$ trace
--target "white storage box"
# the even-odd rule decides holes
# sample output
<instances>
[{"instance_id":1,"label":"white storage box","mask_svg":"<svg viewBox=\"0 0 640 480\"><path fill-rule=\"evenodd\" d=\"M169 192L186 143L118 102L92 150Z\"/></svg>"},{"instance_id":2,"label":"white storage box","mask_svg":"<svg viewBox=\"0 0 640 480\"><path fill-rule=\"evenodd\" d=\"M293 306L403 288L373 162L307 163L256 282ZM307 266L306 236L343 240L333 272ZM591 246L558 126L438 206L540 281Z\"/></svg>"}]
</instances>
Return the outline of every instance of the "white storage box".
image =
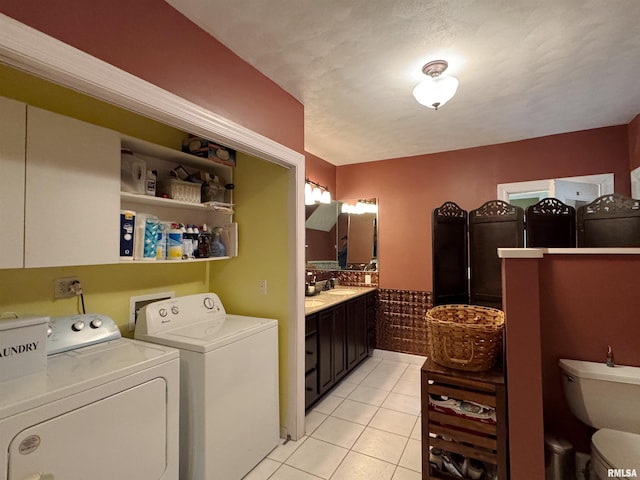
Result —
<instances>
[{"instance_id":1,"label":"white storage box","mask_svg":"<svg viewBox=\"0 0 640 480\"><path fill-rule=\"evenodd\" d=\"M0 382L46 370L47 360L47 347L46 342L49 317L24 316L16 318L14 313L10 317L3 313L0 317Z\"/></svg>"},{"instance_id":2,"label":"white storage box","mask_svg":"<svg viewBox=\"0 0 640 480\"><path fill-rule=\"evenodd\" d=\"M201 203L201 185L196 183L188 182L176 179L170 179L168 180L162 180L158 182L157 195L161 197L165 196L172 199L192 203Z\"/></svg>"}]
</instances>

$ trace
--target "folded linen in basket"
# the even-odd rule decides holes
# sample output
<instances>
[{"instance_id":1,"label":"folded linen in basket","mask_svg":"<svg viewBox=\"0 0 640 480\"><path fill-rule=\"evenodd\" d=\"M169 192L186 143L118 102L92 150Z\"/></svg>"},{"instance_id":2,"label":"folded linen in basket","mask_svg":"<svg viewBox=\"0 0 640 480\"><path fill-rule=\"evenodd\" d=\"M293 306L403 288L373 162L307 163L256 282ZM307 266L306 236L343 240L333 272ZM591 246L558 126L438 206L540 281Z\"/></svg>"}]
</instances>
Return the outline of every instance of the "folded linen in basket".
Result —
<instances>
[{"instance_id":1,"label":"folded linen in basket","mask_svg":"<svg viewBox=\"0 0 640 480\"><path fill-rule=\"evenodd\" d=\"M495 424L496 418L495 409L491 407L474 402L464 401L458 400L443 396L429 395L429 404L433 410L443 413L447 413L452 414L486 423Z\"/></svg>"}]
</instances>

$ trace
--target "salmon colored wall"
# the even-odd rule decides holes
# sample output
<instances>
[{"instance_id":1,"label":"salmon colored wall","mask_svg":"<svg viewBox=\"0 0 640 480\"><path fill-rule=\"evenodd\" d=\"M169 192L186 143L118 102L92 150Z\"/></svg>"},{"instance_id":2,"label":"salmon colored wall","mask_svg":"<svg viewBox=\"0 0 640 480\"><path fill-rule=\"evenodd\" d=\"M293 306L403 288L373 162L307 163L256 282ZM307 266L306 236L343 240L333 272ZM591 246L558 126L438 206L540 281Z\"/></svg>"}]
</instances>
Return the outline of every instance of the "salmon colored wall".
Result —
<instances>
[{"instance_id":1,"label":"salmon colored wall","mask_svg":"<svg viewBox=\"0 0 640 480\"><path fill-rule=\"evenodd\" d=\"M78 0L62 0L54 2L34 0L0 0L0 12L210 110L299 152L304 152L304 108L299 102L212 37L189 21L163 0L93 0L89 2Z\"/></svg>"},{"instance_id":2,"label":"salmon colored wall","mask_svg":"<svg viewBox=\"0 0 640 480\"><path fill-rule=\"evenodd\" d=\"M634 293L640 290L640 255L622 254L613 255L551 254L539 259L503 259L503 285L506 321L507 366L509 403L511 477L543 480L544 457L539 426L544 423L545 431L569 439L578 451L589 453L592 429L578 421L569 410L564 397L558 363L560 357L605 363L607 346L612 346L617 364L640 366L640 353L635 344L640 335L640 325L637 321L637 313L640 309L640 297ZM542 394L543 413L539 407Z\"/></svg>"},{"instance_id":3,"label":"salmon colored wall","mask_svg":"<svg viewBox=\"0 0 640 480\"><path fill-rule=\"evenodd\" d=\"M307 152L305 152L305 177L312 181L316 182L328 188L334 200L339 199L336 195L336 167L328 162L318 157Z\"/></svg>"},{"instance_id":4,"label":"salmon colored wall","mask_svg":"<svg viewBox=\"0 0 640 480\"><path fill-rule=\"evenodd\" d=\"M448 201L453 201L466 210L475 209L485 202L496 198L496 184L541 179L607 173L615 173L615 192L630 196L629 155L627 136L628 126L624 125L538 138L470 149L337 167L337 198L356 198L379 197L379 252L381 288L416 290L432 290L431 255L431 216L433 209Z\"/></svg>"},{"instance_id":5,"label":"salmon colored wall","mask_svg":"<svg viewBox=\"0 0 640 480\"><path fill-rule=\"evenodd\" d=\"M540 315L538 275L539 260L531 258L514 261L510 259L502 262L503 306L507 320L505 325L509 435L510 472L512 479L544 480L544 444L542 382L540 340Z\"/></svg>"},{"instance_id":6,"label":"salmon colored wall","mask_svg":"<svg viewBox=\"0 0 640 480\"><path fill-rule=\"evenodd\" d=\"M584 425L569 412L562 390L560 373L557 364L559 358L578 359L605 363L608 344L612 346L616 363L625 365L640 366L640 351L637 347L637 340L640 336L640 323L636 320L640 306L640 297L636 294L640 289L640 255L548 255L542 261L540 271L541 336L542 344L545 426L562 434L573 442L578 450L588 452L591 429Z\"/></svg>"},{"instance_id":7,"label":"salmon colored wall","mask_svg":"<svg viewBox=\"0 0 640 480\"><path fill-rule=\"evenodd\" d=\"M630 165L630 170L640 167L640 113L634 119L628 126L628 130Z\"/></svg>"}]
</instances>

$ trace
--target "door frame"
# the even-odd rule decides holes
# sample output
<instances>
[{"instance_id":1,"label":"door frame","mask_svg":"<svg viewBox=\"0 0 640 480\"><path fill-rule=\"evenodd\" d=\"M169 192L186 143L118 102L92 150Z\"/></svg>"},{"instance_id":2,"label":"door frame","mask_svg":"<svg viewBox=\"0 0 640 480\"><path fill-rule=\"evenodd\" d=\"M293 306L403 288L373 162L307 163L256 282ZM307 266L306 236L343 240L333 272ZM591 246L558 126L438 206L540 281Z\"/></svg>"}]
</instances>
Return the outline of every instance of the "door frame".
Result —
<instances>
[{"instance_id":1,"label":"door frame","mask_svg":"<svg viewBox=\"0 0 640 480\"><path fill-rule=\"evenodd\" d=\"M545 191L549 191L550 198L554 196L554 181L559 180L572 181L576 182L598 184L600 187L600 195L604 195L614 193L614 173L601 174L560 178L518 182L499 184L497 186L497 198L508 203L510 194Z\"/></svg>"},{"instance_id":2,"label":"door frame","mask_svg":"<svg viewBox=\"0 0 640 480\"><path fill-rule=\"evenodd\" d=\"M295 440L304 436L304 337L301 333L304 327L304 203L305 159L304 155L202 107L30 27L0 13L0 62L171 126L207 138L211 138L233 148L289 169L288 196L288 215L289 265L288 272L289 288L287 344L287 403L282 434Z\"/></svg>"}]
</instances>

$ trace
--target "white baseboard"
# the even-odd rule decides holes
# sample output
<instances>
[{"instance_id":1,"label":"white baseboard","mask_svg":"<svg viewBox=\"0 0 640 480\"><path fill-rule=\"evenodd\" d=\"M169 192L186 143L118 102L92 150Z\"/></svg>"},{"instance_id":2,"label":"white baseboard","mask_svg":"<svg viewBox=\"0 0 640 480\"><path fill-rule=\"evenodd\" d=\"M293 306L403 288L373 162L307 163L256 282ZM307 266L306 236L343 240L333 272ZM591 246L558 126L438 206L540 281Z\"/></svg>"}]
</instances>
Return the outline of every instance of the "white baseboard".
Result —
<instances>
[{"instance_id":1,"label":"white baseboard","mask_svg":"<svg viewBox=\"0 0 640 480\"><path fill-rule=\"evenodd\" d=\"M412 364L421 366L425 362L427 357L418 355L397 352L379 349L375 349L371 352L371 356L375 358L381 358L387 360Z\"/></svg>"}]
</instances>

